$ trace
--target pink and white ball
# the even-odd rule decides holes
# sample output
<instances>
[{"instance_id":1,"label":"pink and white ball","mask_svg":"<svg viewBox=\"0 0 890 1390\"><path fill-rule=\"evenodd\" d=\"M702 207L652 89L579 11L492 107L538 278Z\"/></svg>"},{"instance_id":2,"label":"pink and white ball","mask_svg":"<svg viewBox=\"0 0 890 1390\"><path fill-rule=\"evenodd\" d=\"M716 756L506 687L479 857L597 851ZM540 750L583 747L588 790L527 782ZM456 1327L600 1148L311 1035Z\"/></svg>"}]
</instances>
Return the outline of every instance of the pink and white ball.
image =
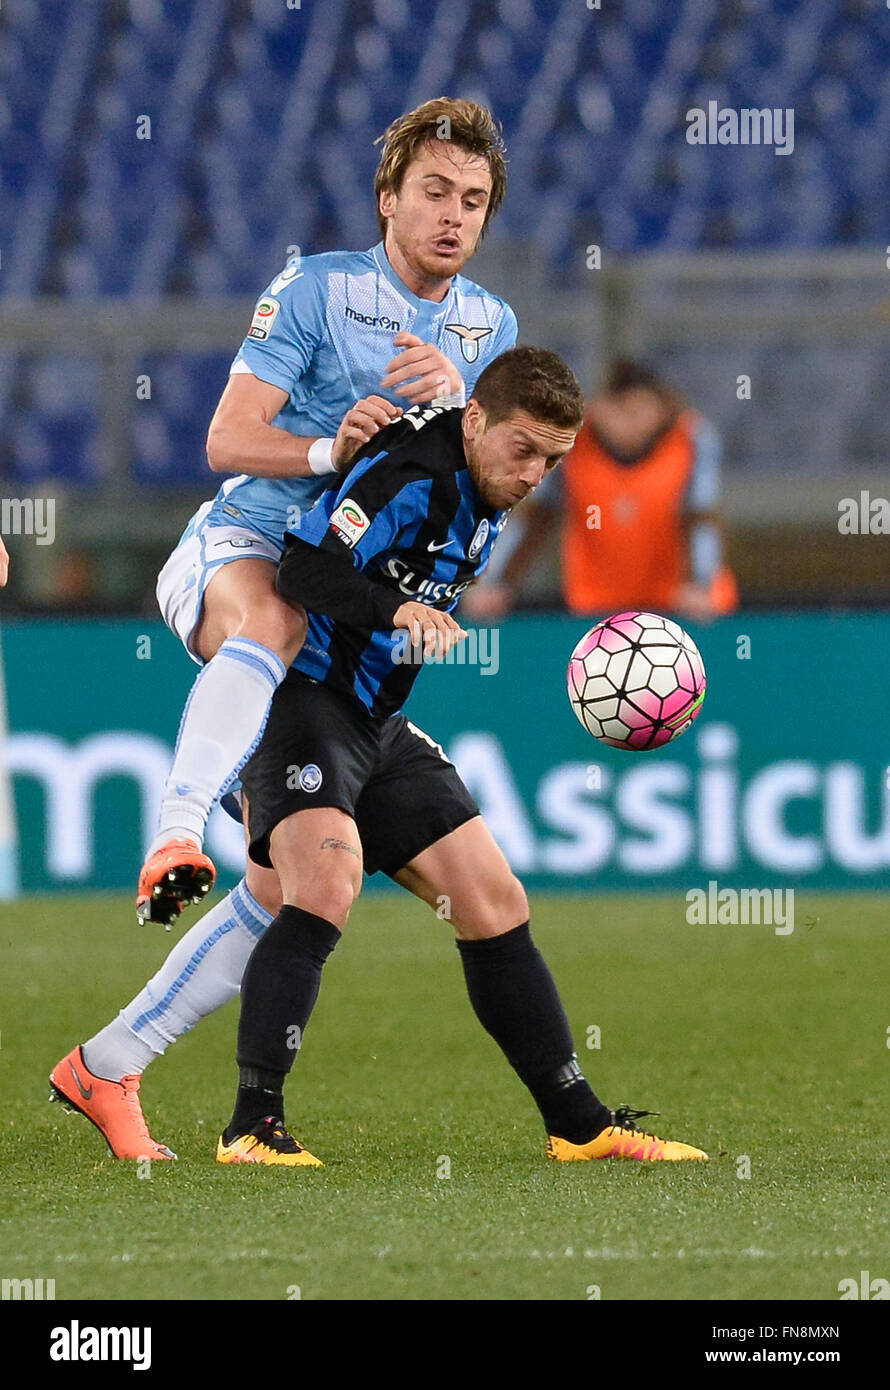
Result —
<instances>
[{"instance_id":1,"label":"pink and white ball","mask_svg":"<svg viewBox=\"0 0 890 1390\"><path fill-rule=\"evenodd\" d=\"M630 611L611 616L590 629L578 642L568 663L567 682L569 698L576 716L587 731L602 742L616 748L643 751L663 746L687 730L697 717L705 696L706 680L703 662L695 643L678 623L656 614Z\"/></svg>"}]
</instances>

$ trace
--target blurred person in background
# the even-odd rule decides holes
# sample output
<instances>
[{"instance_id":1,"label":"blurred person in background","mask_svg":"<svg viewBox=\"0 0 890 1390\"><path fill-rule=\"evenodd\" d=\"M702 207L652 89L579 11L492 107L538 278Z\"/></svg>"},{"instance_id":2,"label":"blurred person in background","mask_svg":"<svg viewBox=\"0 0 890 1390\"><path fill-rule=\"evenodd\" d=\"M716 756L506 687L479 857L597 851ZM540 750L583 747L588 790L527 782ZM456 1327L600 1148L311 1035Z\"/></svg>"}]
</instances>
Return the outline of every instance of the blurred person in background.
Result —
<instances>
[{"instance_id":1,"label":"blurred person in background","mask_svg":"<svg viewBox=\"0 0 890 1390\"><path fill-rule=\"evenodd\" d=\"M718 506L720 495L720 441L714 426L689 407L683 396L645 364L619 359L610 366L602 388L589 403L579 438L558 474L550 476L524 508L510 546L505 538L506 559L494 562L484 580L465 598L464 611L478 620L498 619L513 608L522 585L562 512L561 583L568 611L583 616L603 616L629 608L670 613L698 622L735 610L739 596L733 575L723 562Z\"/></svg>"},{"instance_id":2,"label":"blurred person in background","mask_svg":"<svg viewBox=\"0 0 890 1390\"><path fill-rule=\"evenodd\" d=\"M10 594L10 602L16 613L76 613L83 612L93 614L104 611L115 611L113 603L107 602L101 597L99 579L94 560L86 550L68 549L57 554L53 551L40 571L40 582L34 585L33 592L26 588L22 593L22 569L16 569L17 580ZM11 561L2 538L0 538L0 588L7 586Z\"/></svg>"},{"instance_id":3,"label":"blurred person in background","mask_svg":"<svg viewBox=\"0 0 890 1390\"><path fill-rule=\"evenodd\" d=\"M55 558L51 573L49 590L45 599L46 604L57 610L71 611L98 612L105 606L101 601L99 578L93 559L86 550L73 549L64 551Z\"/></svg>"}]
</instances>

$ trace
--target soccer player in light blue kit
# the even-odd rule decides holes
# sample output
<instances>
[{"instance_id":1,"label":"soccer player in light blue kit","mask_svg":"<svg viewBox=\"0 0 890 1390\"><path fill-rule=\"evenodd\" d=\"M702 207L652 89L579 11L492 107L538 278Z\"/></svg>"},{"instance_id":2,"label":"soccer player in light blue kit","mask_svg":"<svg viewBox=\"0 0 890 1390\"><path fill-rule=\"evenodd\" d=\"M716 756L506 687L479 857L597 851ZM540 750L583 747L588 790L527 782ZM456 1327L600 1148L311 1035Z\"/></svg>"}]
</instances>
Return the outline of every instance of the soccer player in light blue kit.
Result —
<instances>
[{"instance_id":1,"label":"soccer player in light blue kit","mask_svg":"<svg viewBox=\"0 0 890 1390\"><path fill-rule=\"evenodd\" d=\"M506 169L499 128L488 111L472 102L438 98L399 118L386 132L375 182L383 241L366 253L337 252L290 260L260 300L207 435L208 460L213 471L235 473L194 517L159 577L158 598L165 620L202 668L187 703L163 800L160 826L140 876L137 904L140 920L170 921L211 886L216 870L201 850L207 816L260 741L273 695L305 639L306 612L278 598L273 584L284 537L325 488L327 476L400 413L400 405L461 398L491 361L516 342L516 320L510 306L460 274L505 195ZM157 974L113 1022L57 1063L51 1078L54 1094L83 1113L102 1131L116 1157L174 1157L151 1139L139 1103L139 1082L145 1067L182 1033L236 994L251 949L281 906L277 875L250 863L246 878L177 944Z\"/></svg>"}]
</instances>

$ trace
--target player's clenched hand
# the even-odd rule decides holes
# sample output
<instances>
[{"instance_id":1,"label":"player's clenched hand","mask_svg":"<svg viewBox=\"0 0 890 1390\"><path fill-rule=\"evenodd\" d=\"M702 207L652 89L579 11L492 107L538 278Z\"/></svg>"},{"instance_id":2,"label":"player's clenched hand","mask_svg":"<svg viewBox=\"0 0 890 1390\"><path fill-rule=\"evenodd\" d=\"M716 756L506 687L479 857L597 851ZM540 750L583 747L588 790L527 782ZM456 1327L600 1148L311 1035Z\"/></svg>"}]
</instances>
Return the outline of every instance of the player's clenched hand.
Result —
<instances>
[{"instance_id":1,"label":"player's clenched hand","mask_svg":"<svg viewBox=\"0 0 890 1390\"><path fill-rule=\"evenodd\" d=\"M455 364L435 346L408 332L402 331L394 337L394 345L405 349L387 365L386 374L381 381L381 387L407 399L414 405L428 402L438 397L455 394L462 389L462 378Z\"/></svg>"},{"instance_id":2,"label":"player's clenched hand","mask_svg":"<svg viewBox=\"0 0 890 1390\"><path fill-rule=\"evenodd\" d=\"M415 601L409 601L400 606L394 617L394 626L398 629L407 629L412 647L419 648L422 641L424 657L442 657L459 642L466 638L467 634L450 615Z\"/></svg>"},{"instance_id":3,"label":"player's clenched hand","mask_svg":"<svg viewBox=\"0 0 890 1390\"><path fill-rule=\"evenodd\" d=\"M9 564L9 556L1 537L0 540L0 587L4 587L7 583Z\"/></svg>"},{"instance_id":4,"label":"player's clenched hand","mask_svg":"<svg viewBox=\"0 0 890 1390\"><path fill-rule=\"evenodd\" d=\"M341 470L349 464L361 447L382 429L389 425L402 414L402 408L391 403L379 396L373 395L358 401L344 416L334 440L331 453L332 462Z\"/></svg>"}]
</instances>

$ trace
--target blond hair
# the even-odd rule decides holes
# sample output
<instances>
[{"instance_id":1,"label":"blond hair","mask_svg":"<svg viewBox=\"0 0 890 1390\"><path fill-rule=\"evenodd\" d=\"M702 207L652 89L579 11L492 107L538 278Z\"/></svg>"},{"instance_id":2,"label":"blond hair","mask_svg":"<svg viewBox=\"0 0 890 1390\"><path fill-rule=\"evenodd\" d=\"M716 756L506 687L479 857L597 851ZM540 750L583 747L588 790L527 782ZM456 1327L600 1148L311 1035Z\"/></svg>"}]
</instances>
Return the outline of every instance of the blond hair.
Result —
<instances>
[{"instance_id":1,"label":"blond hair","mask_svg":"<svg viewBox=\"0 0 890 1390\"><path fill-rule=\"evenodd\" d=\"M407 168L422 147L437 139L449 142L472 154L484 157L488 163L492 184L482 234L503 202L507 179L506 150L501 126L487 108L469 100L438 97L397 118L376 141L382 148L374 185L378 203L378 224L385 237L387 220L379 211L379 198L382 191L399 192Z\"/></svg>"}]
</instances>

